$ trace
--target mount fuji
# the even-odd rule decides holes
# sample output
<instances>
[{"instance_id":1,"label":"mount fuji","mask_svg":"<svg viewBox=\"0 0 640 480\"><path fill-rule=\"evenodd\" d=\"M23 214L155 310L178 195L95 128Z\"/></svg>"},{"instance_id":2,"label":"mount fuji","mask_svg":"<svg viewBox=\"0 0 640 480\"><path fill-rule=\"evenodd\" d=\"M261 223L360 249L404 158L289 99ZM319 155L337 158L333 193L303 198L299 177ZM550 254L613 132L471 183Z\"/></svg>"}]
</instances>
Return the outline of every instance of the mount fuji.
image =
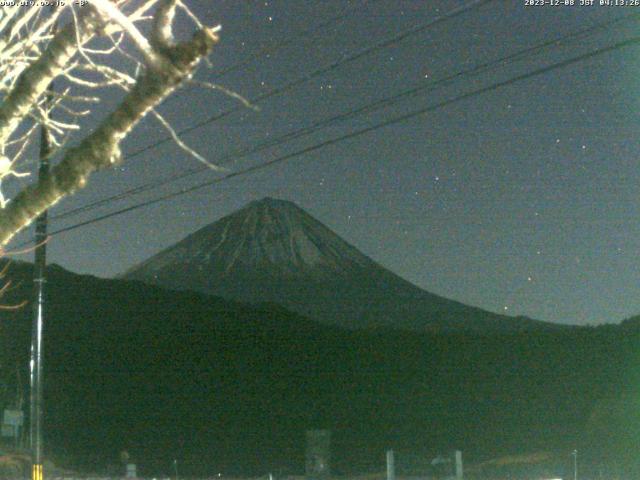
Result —
<instances>
[{"instance_id":1,"label":"mount fuji","mask_svg":"<svg viewBox=\"0 0 640 480\"><path fill-rule=\"evenodd\" d=\"M504 316L473 307L424 291L375 262L292 202L267 197L249 204L243 208L203 228L124 273L121 278L135 280L176 290L191 290L251 303L275 303L320 322L351 329L370 328L392 328L405 330L442 332L463 331L478 333L509 333L563 328L563 326L521 317Z\"/></svg>"}]
</instances>

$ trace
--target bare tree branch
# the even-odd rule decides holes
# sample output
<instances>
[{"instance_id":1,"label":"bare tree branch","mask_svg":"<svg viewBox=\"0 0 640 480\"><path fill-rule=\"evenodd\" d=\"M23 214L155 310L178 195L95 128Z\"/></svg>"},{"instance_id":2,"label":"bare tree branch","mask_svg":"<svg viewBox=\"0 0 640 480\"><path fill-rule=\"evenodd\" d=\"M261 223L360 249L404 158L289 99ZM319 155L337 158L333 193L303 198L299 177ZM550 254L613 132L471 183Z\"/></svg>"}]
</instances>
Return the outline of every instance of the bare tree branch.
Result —
<instances>
[{"instance_id":1,"label":"bare tree branch","mask_svg":"<svg viewBox=\"0 0 640 480\"><path fill-rule=\"evenodd\" d=\"M50 156L56 163L48 175L21 189L13 198L6 199L0 190L0 249L41 213L84 186L92 172L110 167L121 160L120 143L146 114L152 113L171 134L175 143L190 155L212 168L217 168L180 139L171 124L154 108L186 81L190 81L198 64L207 57L217 40L218 28L206 28L181 0L89 0L89 6L78 10L70 3L53 11L39 7L0 6L0 183L27 175L35 163L25 160L27 149L37 135L38 126L46 126L54 152ZM84 119L103 98L103 91L114 86L124 91L124 97L116 108L104 118L92 132L81 137ZM190 41L175 43L173 28L177 14L184 14L196 25L196 33ZM220 86L204 82L200 86L221 91L254 108L243 97ZM48 85L58 77L66 87L63 92L48 92ZM59 29L53 27L63 17L69 22ZM140 23L152 19L150 29L139 27ZM72 148L66 146L72 135L77 142Z\"/></svg>"},{"instance_id":2,"label":"bare tree branch","mask_svg":"<svg viewBox=\"0 0 640 480\"><path fill-rule=\"evenodd\" d=\"M116 109L89 135L78 146L69 149L48 176L21 191L0 213L0 245L6 245L12 237L45 210L57 203L60 199L84 187L90 174L97 170L107 168L121 160L120 142L147 113L175 90L185 80L190 78L199 62L209 54L217 40L217 29L206 28L198 31L190 41L178 44L155 53L160 57L160 65L146 71ZM50 79L53 69L60 73L63 67L58 60L63 57L70 59L70 50L78 50L67 37L74 37L74 32L67 29L64 36L58 35L48 50L54 49L49 55L47 68L41 67L42 74ZM13 124L13 118L29 108L24 105L21 110L16 107L10 110L18 113L0 115L0 141L3 131ZM32 78L26 90L33 92L37 90L41 79ZM87 30L93 31L97 28L93 20L85 20ZM34 93L25 94L32 103L37 99ZM10 131L4 133L6 139ZM17 103L15 97L12 102Z\"/></svg>"},{"instance_id":3,"label":"bare tree branch","mask_svg":"<svg viewBox=\"0 0 640 480\"><path fill-rule=\"evenodd\" d=\"M63 72L66 66L78 49L77 37L86 42L96 31L100 25L100 19L87 8L85 13L79 19L77 32L75 23L70 23L57 34L41 57L21 74L15 86L0 105L0 147L5 144L20 122L44 93L53 79Z\"/></svg>"}]
</instances>

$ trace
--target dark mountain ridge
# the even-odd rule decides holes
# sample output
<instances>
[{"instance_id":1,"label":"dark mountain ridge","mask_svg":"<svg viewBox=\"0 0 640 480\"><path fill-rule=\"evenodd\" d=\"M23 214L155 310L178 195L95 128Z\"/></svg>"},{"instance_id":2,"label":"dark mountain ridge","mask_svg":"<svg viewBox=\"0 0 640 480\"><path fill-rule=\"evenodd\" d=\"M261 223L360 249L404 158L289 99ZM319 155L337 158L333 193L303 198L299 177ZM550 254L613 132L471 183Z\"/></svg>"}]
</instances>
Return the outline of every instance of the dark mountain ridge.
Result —
<instances>
[{"instance_id":1,"label":"dark mountain ridge","mask_svg":"<svg viewBox=\"0 0 640 480\"><path fill-rule=\"evenodd\" d=\"M417 331L471 331L484 334L560 329L566 326L519 317L504 316L473 307L424 291L381 266L349 244L324 225L291 202L266 198L251 203L244 208L205 227L126 272L122 277L179 290L192 290L247 302L273 302L320 322L348 328L386 327Z\"/></svg>"},{"instance_id":2,"label":"dark mountain ridge","mask_svg":"<svg viewBox=\"0 0 640 480\"><path fill-rule=\"evenodd\" d=\"M551 450L563 456L577 445L583 452L585 475L590 462L609 465L616 454L636 447L640 429L617 420L609 426L609 399L636 398L640 329L613 326L481 336L464 332L441 334L407 332L396 330L348 330L316 323L274 305L248 305L187 291L178 292L134 282L79 276L56 267L49 268L47 320L45 328L45 426L47 451L62 464L98 471L115 462L121 449L128 449L144 475L169 474L173 458L179 459L182 475L238 474L259 476L267 472L302 473L305 428L331 428L334 440L334 472L357 473L382 470L385 449L394 448L398 453L398 468L415 472L409 458L427 458L461 447L469 464L504 454ZM3 387L0 398L6 406L14 400L16 365L23 365L22 378L27 378L30 324L30 307L15 311L0 311L0 373ZM8 305L29 298L31 265L13 264L9 276L17 287L3 299ZM613 454L602 448L603 443L616 446ZM626 425L621 438L619 425Z\"/></svg>"}]
</instances>

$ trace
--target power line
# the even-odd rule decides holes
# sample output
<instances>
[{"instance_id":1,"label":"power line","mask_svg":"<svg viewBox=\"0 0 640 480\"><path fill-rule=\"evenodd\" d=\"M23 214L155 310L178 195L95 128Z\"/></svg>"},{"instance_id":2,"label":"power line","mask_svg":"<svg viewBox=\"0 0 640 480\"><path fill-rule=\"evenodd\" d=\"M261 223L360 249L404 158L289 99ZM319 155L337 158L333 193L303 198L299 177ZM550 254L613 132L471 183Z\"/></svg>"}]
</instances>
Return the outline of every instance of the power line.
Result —
<instances>
[{"instance_id":1,"label":"power line","mask_svg":"<svg viewBox=\"0 0 640 480\"><path fill-rule=\"evenodd\" d=\"M167 194L91 219L51 232L51 236L66 232L154 204L241 176L253 173L300 156L346 140L361 136L372 131L409 120L438 109L525 80L601 55L630 46L640 44L640 37L633 38L605 47L582 54L505 80L457 96L368 127L345 134L279 157L269 161L211 180Z\"/></svg>"},{"instance_id":2,"label":"power line","mask_svg":"<svg viewBox=\"0 0 640 480\"><path fill-rule=\"evenodd\" d=\"M262 56L268 56L287 46L292 44L299 39L303 39L324 29L334 23L337 23L346 19L351 15L369 3L374 2L379 0L362 0L361 4L356 6L346 7L339 14L328 19L311 28L305 29L290 36L274 44L266 46L250 54L244 59L233 64L217 72L213 76L214 81L228 74L247 66L255 60L259 60ZM176 98L174 95L171 99Z\"/></svg>"},{"instance_id":3,"label":"power line","mask_svg":"<svg viewBox=\"0 0 640 480\"><path fill-rule=\"evenodd\" d=\"M270 91L249 100L250 103L255 104L290 90L318 76L336 69L346 64L357 60L377 51L404 40L409 37L423 32L434 26L463 14L468 11L490 3L495 0L473 0L449 11L424 24L412 27L386 39L382 40L333 62L310 72ZM229 110L212 116L202 121L175 133L183 135L199 128L204 125L217 121L243 109L243 106L237 106ZM173 136L166 136L165 138L134 151L128 155L126 159L132 158L166 143L173 141Z\"/></svg>"},{"instance_id":4,"label":"power line","mask_svg":"<svg viewBox=\"0 0 640 480\"><path fill-rule=\"evenodd\" d=\"M501 66L530 57L551 46L564 42L577 40L603 29L611 27L621 22L640 18L640 14L631 14L620 18L600 23L544 42L534 46L525 48L513 53L446 76L437 80L411 88L360 107L316 122L311 125L288 133L276 138L265 141L255 146L230 153L213 161L218 164L224 164L227 160L242 158L310 134L320 129L363 113L370 113L391 105L404 98L433 91L439 87L470 75L478 75L495 66ZM109 203L159 187L208 170L208 168L203 166L180 173L159 181L153 181L79 207L64 211L52 218L60 219L88 211Z\"/></svg>"},{"instance_id":5,"label":"power line","mask_svg":"<svg viewBox=\"0 0 640 480\"><path fill-rule=\"evenodd\" d=\"M495 0L473 0L459 7L453 9L425 23L412 27L379 42L373 44L327 65L302 76L293 81L250 100L251 103L257 103L295 87L321 74L332 70L346 63L354 61L380 49L401 41L411 36L424 31L438 24L456 17L474 8L490 3ZM233 113L242 109L242 107L236 107L225 112L215 115L175 133L180 136L219 120ZM134 151L126 156L125 161L173 140L172 135ZM69 215L64 212L55 218Z\"/></svg>"},{"instance_id":6,"label":"power line","mask_svg":"<svg viewBox=\"0 0 640 480\"><path fill-rule=\"evenodd\" d=\"M328 19L312 28L306 29L280 41L273 45L267 46L250 55L245 59L235 63L228 67L216 73L213 78L218 79L241 68L242 68L259 58L273 53L283 48L292 44L300 38L304 38L326 28L330 25L344 20L371 1L377 0L363 0L362 4L345 7L339 14Z\"/></svg>"}]
</instances>

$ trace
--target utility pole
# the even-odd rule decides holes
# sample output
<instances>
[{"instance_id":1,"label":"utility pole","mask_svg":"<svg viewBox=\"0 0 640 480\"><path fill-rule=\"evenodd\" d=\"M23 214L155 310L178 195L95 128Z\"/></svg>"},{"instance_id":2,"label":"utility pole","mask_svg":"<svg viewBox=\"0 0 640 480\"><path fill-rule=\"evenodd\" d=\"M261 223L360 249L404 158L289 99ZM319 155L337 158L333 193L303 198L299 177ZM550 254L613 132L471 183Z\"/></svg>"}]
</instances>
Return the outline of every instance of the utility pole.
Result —
<instances>
[{"instance_id":1,"label":"utility pole","mask_svg":"<svg viewBox=\"0 0 640 480\"><path fill-rule=\"evenodd\" d=\"M458 480L462 480L464 475L463 474L463 469L462 452L459 450L455 450L454 454L455 464L455 479Z\"/></svg>"},{"instance_id":2,"label":"utility pole","mask_svg":"<svg viewBox=\"0 0 640 480\"><path fill-rule=\"evenodd\" d=\"M42 372L43 356L43 332L45 316L46 252L48 211L44 210L36 219L35 234L34 283L35 296L32 328L30 370L30 444L32 459L32 480L44 480L43 466L42 424L43 414ZM40 128L40 139L38 181L43 181L49 176L50 168L50 158L52 151L52 145L49 128L44 122ZM52 80L48 87L43 108L45 119L49 116L53 101L54 84ZM53 35L57 30L57 22L53 27ZM55 6L51 6L52 15L55 10Z\"/></svg>"},{"instance_id":3,"label":"utility pole","mask_svg":"<svg viewBox=\"0 0 640 480\"><path fill-rule=\"evenodd\" d=\"M32 330L30 368L30 445L32 457L32 480L43 480L43 462L42 429L43 408L42 379L43 349L42 349L45 314L46 259L47 224L47 211L45 211L36 218L35 234L34 284L35 296ZM45 124L40 127L40 143L38 180L43 181L48 177L50 169L49 158L52 150L49 135L49 130ZM53 82L48 89L45 107L45 111L52 103Z\"/></svg>"},{"instance_id":4,"label":"utility pole","mask_svg":"<svg viewBox=\"0 0 640 480\"><path fill-rule=\"evenodd\" d=\"M574 480L577 480L578 476L578 450L576 449L574 449L572 453L573 458L574 462Z\"/></svg>"},{"instance_id":5,"label":"utility pole","mask_svg":"<svg viewBox=\"0 0 640 480\"><path fill-rule=\"evenodd\" d=\"M389 449L386 453L386 457L387 471L386 480L395 480L395 458L394 451Z\"/></svg>"}]
</instances>

